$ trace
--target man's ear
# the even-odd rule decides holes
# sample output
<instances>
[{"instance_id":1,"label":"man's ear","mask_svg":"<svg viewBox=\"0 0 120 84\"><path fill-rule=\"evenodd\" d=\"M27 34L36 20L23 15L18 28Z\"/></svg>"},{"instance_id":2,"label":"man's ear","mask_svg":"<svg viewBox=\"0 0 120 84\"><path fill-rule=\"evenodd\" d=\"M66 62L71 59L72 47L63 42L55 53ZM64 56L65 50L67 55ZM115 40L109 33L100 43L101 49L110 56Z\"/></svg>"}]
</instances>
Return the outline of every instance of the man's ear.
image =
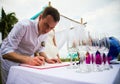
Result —
<instances>
[{"instance_id":1,"label":"man's ear","mask_svg":"<svg viewBox=\"0 0 120 84\"><path fill-rule=\"evenodd\" d=\"M42 13L39 17L39 21L40 21L42 17Z\"/></svg>"}]
</instances>

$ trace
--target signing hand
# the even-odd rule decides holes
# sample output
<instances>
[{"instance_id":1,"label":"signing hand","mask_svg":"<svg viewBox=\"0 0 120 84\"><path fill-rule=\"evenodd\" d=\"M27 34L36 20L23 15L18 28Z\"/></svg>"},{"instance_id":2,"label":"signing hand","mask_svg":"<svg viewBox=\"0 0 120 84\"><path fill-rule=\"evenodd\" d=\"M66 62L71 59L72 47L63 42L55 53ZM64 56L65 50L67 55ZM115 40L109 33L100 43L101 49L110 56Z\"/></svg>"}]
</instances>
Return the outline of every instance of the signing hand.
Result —
<instances>
[{"instance_id":1,"label":"signing hand","mask_svg":"<svg viewBox=\"0 0 120 84\"><path fill-rule=\"evenodd\" d=\"M44 65L45 64L44 57L38 56L34 57L30 57L28 62L26 64L32 65L35 66Z\"/></svg>"},{"instance_id":2,"label":"signing hand","mask_svg":"<svg viewBox=\"0 0 120 84\"><path fill-rule=\"evenodd\" d=\"M52 64L57 63L61 63L61 60L59 59L52 58L54 59L46 59L46 62Z\"/></svg>"},{"instance_id":3,"label":"signing hand","mask_svg":"<svg viewBox=\"0 0 120 84\"><path fill-rule=\"evenodd\" d=\"M61 61L58 57L58 59L50 59L56 63L61 63Z\"/></svg>"}]
</instances>

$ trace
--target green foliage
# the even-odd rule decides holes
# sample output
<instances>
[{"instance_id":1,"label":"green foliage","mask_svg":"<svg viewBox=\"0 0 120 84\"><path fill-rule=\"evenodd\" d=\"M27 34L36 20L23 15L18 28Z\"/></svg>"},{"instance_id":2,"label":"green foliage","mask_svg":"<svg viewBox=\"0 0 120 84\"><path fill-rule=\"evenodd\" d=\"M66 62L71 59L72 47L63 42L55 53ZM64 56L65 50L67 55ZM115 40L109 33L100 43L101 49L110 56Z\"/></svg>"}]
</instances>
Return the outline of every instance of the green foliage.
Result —
<instances>
[{"instance_id":1,"label":"green foliage","mask_svg":"<svg viewBox=\"0 0 120 84\"><path fill-rule=\"evenodd\" d=\"M62 62L70 62L70 58L60 58Z\"/></svg>"},{"instance_id":2,"label":"green foliage","mask_svg":"<svg viewBox=\"0 0 120 84\"><path fill-rule=\"evenodd\" d=\"M13 27L16 22L18 22L18 19L16 17L14 12L6 14L3 8L2 8L1 12L0 23L0 31L2 34L2 41L6 36L7 38L7 36Z\"/></svg>"},{"instance_id":3,"label":"green foliage","mask_svg":"<svg viewBox=\"0 0 120 84\"><path fill-rule=\"evenodd\" d=\"M70 58L60 58L62 62L70 62ZM79 61L79 59L78 58L74 58L71 60L76 61L74 60Z\"/></svg>"}]
</instances>

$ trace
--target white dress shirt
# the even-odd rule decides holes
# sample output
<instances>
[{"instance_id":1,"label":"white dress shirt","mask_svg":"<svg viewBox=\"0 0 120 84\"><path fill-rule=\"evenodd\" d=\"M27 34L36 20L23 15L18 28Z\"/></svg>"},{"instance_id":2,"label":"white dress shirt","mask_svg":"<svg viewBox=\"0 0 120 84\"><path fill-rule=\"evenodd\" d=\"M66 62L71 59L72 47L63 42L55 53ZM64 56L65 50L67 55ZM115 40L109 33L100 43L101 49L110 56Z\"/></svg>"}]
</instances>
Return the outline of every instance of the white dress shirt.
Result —
<instances>
[{"instance_id":1,"label":"white dress shirt","mask_svg":"<svg viewBox=\"0 0 120 84\"><path fill-rule=\"evenodd\" d=\"M47 36L47 34L43 34L39 35L38 30L38 22L33 20L29 20L25 19L26 20L23 20L14 25L13 29L11 31L6 39L4 39L3 43L2 41L1 50L1 56L3 55L11 52L15 52L21 54L31 56L33 56L35 52L42 52L44 50L44 46L42 46L42 42L43 44L46 40ZM7 70L5 71L9 71L10 67L11 66L15 65L19 65L19 63L14 62L7 60L6 60L1 57L2 65L2 69Z\"/></svg>"}]
</instances>

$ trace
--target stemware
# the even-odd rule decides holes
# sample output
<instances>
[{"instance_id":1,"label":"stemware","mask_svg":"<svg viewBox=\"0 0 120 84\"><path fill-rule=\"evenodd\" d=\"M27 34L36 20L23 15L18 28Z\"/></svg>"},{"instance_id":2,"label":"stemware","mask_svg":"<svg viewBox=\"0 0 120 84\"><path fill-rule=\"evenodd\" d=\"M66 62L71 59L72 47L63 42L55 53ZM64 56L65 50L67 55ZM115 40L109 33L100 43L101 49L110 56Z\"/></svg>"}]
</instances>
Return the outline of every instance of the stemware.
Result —
<instances>
[{"instance_id":1,"label":"stemware","mask_svg":"<svg viewBox=\"0 0 120 84\"><path fill-rule=\"evenodd\" d=\"M109 37L108 38L106 33L105 36L105 37L103 41L104 41L105 47L104 51L105 57L105 70L109 70L110 68L110 66L108 62L109 58L108 60L108 54L110 46Z\"/></svg>"},{"instance_id":2,"label":"stemware","mask_svg":"<svg viewBox=\"0 0 120 84\"><path fill-rule=\"evenodd\" d=\"M102 59L101 64L101 70L109 70L110 68L108 61L108 53L110 46L109 37L108 39L107 34L103 33L100 33L99 38L100 38L99 41L100 45L99 46L99 50L101 54L101 61Z\"/></svg>"},{"instance_id":3,"label":"stemware","mask_svg":"<svg viewBox=\"0 0 120 84\"><path fill-rule=\"evenodd\" d=\"M88 41L87 43L88 40L86 35L81 38L79 36L78 43L78 52L80 56L79 55L80 59L80 62L79 67L77 71L78 72L89 72L88 65L86 63L86 55L88 51L87 52L87 48L88 44L87 45Z\"/></svg>"},{"instance_id":4,"label":"stemware","mask_svg":"<svg viewBox=\"0 0 120 84\"><path fill-rule=\"evenodd\" d=\"M97 63L97 58L95 57L97 57L96 53L98 50L99 40L97 36L99 36L96 34L99 34L95 32L95 31L93 32L88 32L88 50L90 54L91 60L90 64L91 68L91 71L95 71L93 72L99 71L99 65L95 63Z\"/></svg>"},{"instance_id":5,"label":"stemware","mask_svg":"<svg viewBox=\"0 0 120 84\"><path fill-rule=\"evenodd\" d=\"M77 39L74 31L74 27L70 29L68 33L67 44L68 55L70 58L70 64L69 68L73 68L74 67L76 63L75 62L73 66L73 57L74 59L77 55Z\"/></svg>"}]
</instances>

